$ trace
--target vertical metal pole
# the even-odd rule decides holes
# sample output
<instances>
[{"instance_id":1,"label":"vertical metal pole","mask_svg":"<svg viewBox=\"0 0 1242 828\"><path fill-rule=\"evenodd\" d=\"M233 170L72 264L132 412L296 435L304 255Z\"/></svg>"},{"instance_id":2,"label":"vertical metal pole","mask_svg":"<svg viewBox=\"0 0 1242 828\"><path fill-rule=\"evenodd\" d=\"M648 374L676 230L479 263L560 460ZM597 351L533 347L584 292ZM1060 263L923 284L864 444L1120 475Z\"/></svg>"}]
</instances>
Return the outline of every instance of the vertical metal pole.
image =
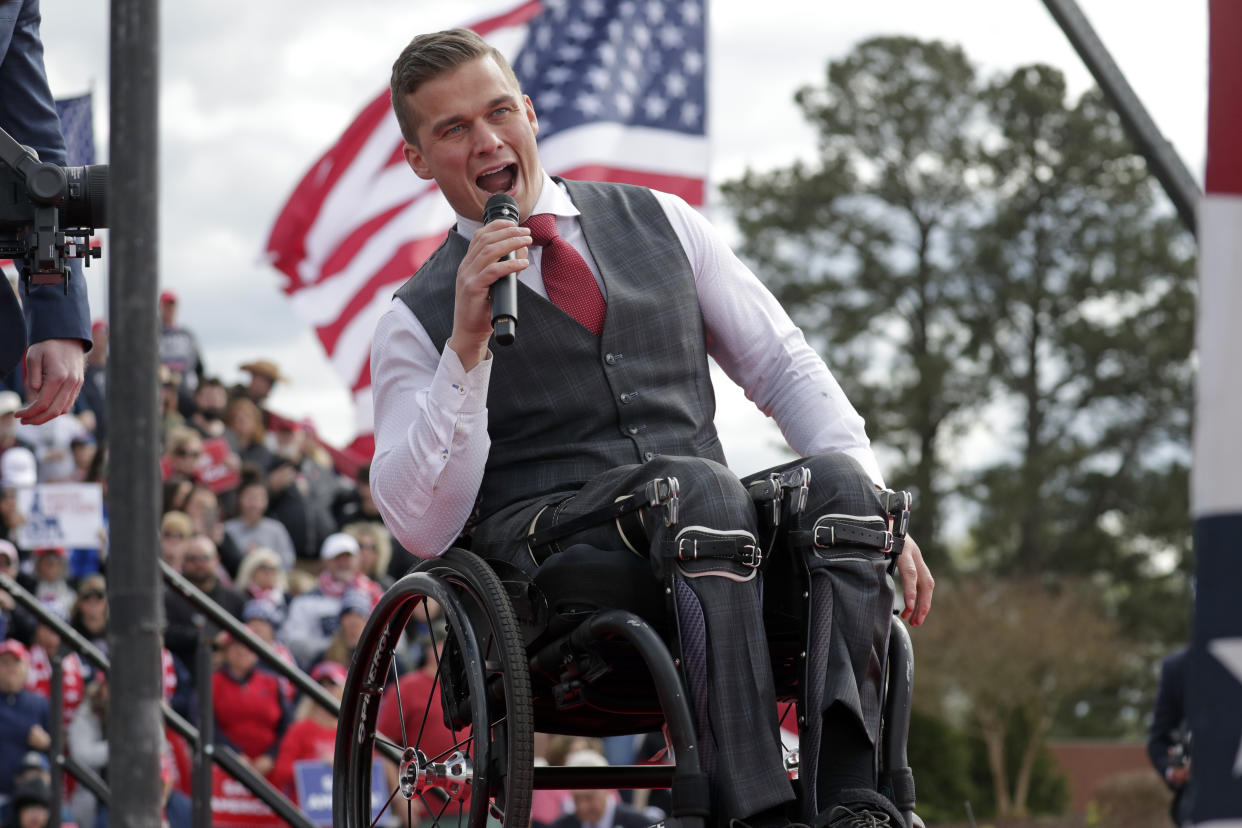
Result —
<instances>
[{"instance_id":1,"label":"vertical metal pole","mask_svg":"<svg viewBox=\"0 0 1242 828\"><path fill-rule=\"evenodd\" d=\"M1242 134L1242 4L1234 0L1211 0L1209 19L1209 76L1206 193L1200 208L1199 295L1196 350L1199 358L1196 392L1192 486L1197 583L1193 641L1189 659L1188 705L1192 735L1191 791L1194 823L1222 828L1242 828L1242 617L1237 606L1242 529L1242 442L1238 427L1242 398L1242 330L1237 323L1242 311Z\"/></svg>"},{"instance_id":2,"label":"vertical metal pole","mask_svg":"<svg viewBox=\"0 0 1242 828\"><path fill-rule=\"evenodd\" d=\"M1067 37L1119 116L1127 133L1174 205L1183 224L1192 234L1196 233L1196 210L1200 195L1199 187L1177 152L1163 136L1090 24L1074 0L1044 0L1046 6Z\"/></svg>"},{"instance_id":3,"label":"vertical metal pole","mask_svg":"<svg viewBox=\"0 0 1242 828\"><path fill-rule=\"evenodd\" d=\"M64 795L63 758L65 754L64 713L64 676L62 658L59 652L47 653L51 665L50 706L49 717L51 744L49 753L51 774L51 798L52 806L49 810L49 828L60 828Z\"/></svg>"},{"instance_id":4,"label":"vertical metal pole","mask_svg":"<svg viewBox=\"0 0 1242 828\"><path fill-rule=\"evenodd\" d=\"M195 653L197 684L197 713L196 724L199 735L194 758L192 793L193 797L192 823L195 828L210 828L212 820L213 761L214 743L214 702L212 692L212 649L206 631L206 621L203 615L195 614L194 622L198 630L198 641Z\"/></svg>"},{"instance_id":5,"label":"vertical metal pole","mask_svg":"<svg viewBox=\"0 0 1242 828\"><path fill-rule=\"evenodd\" d=\"M109 647L114 656L109 707L110 731L121 737L110 740L111 825L127 828L158 828L161 823L162 782L160 777L162 600L158 566L159 472L159 438L157 410L157 322L158 64L159 8L158 0L111 0L110 77L111 169L109 199L111 250L109 305L113 323L108 369L110 440L109 477L110 551L108 582L110 616Z\"/></svg>"}]
</instances>

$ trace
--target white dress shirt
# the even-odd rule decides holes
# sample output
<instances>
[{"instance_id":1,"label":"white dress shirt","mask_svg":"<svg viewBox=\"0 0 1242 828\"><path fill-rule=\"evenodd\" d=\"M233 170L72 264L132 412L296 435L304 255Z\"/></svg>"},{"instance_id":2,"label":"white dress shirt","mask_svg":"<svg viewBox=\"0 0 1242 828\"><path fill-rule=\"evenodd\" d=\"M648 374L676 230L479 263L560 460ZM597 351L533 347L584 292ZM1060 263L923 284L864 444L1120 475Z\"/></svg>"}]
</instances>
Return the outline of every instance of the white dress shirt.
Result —
<instances>
[{"instance_id":1,"label":"white dress shirt","mask_svg":"<svg viewBox=\"0 0 1242 828\"><path fill-rule=\"evenodd\" d=\"M458 537L475 504L490 447L486 403L492 361L489 356L467 373L452 348L439 353L414 313L397 298L377 323L371 354L376 450L369 477L373 498L391 531L405 548L422 558L439 556ZM733 253L709 222L679 197L652 190L678 237L693 269L709 354L764 413L774 419L790 447L801 456L841 450L858 460L879 486L884 482L860 417L825 364L771 293ZM606 290L582 232L577 209L562 188L546 176L533 214L554 213L559 234L583 255L607 299ZM530 266L518 276L522 282L545 298L539 247L529 249ZM482 223L457 216L457 231L469 240Z\"/></svg>"}]
</instances>

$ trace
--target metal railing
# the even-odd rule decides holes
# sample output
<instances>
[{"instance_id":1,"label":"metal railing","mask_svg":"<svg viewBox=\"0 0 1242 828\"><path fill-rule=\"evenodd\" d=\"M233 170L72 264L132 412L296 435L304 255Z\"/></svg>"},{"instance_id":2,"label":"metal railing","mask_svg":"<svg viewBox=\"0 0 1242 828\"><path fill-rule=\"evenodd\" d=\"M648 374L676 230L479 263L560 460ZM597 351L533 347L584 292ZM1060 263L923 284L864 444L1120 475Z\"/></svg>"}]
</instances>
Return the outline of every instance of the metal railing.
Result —
<instances>
[{"instance_id":1,"label":"metal railing","mask_svg":"<svg viewBox=\"0 0 1242 828\"><path fill-rule=\"evenodd\" d=\"M294 804L232 748L214 744L211 712L210 671L199 668L198 678L199 727L192 725L166 702L160 703L164 721L193 748L196 762L191 784L196 826L210 826L211 764L219 765L293 828L317 828ZM284 661L270 646L161 559L160 566L166 587L181 595L215 625L249 647L273 671L290 681L298 690L338 717L340 702L302 670ZM59 828L63 789L62 770L89 789L102 803L110 802L109 785L91 769L66 754L63 715L63 668L60 655L48 654L52 666L50 722L53 806L50 810L50 828ZM59 634L63 644L103 672L112 669L107 656L7 574L0 573L0 588L13 596L15 601L38 620ZM209 642L200 634L199 652L210 661Z\"/></svg>"}]
</instances>

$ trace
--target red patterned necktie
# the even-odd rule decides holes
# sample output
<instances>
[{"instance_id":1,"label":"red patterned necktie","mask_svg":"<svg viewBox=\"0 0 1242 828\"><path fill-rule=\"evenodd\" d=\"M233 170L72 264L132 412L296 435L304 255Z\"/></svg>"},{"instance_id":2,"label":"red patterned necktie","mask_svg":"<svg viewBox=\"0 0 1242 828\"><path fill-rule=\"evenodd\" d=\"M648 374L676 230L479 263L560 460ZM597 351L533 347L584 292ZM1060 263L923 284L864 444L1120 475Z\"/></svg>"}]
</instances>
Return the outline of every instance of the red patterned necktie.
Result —
<instances>
[{"instance_id":1,"label":"red patterned necktie","mask_svg":"<svg viewBox=\"0 0 1242 828\"><path fill-rule=\"evenodd\" d=\"M531 216L521 225L530 229L534 245L542 247L541 270L548 298L598 337L602 333L605 314L605 301L593 274L585 261L575 248L558 235L554 214L539 214Z\"/></svg>"}]
</instances>

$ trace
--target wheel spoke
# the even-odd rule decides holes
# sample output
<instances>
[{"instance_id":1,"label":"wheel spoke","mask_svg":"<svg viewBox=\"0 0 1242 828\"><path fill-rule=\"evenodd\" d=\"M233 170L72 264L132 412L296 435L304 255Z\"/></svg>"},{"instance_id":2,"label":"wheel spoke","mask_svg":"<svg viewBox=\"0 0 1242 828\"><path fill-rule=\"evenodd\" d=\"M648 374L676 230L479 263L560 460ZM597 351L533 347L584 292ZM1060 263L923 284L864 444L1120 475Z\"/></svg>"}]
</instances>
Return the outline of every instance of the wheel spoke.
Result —
<instances>
[{"instance_id":1,"label":"wheel spoke","mask_svg":"<svg viewBox=\"0 0 1242 828\"><path fill-rule=\"evenodd\" d=\"M375 826L380 824L384 814L388 809L399 790L399 788L394 788L394 789L386 801L383 807L371 823L371 828L375 828Z\"/></svg>"},{"instance_id":2,"label":"wheel spoke","mask_svg":"<svg viewBox=\"0 0 1242 828\"><path fill-rule=\"evenodd\" d=\"M406 729L404 710L405 710L401 697L400 676L397 666L397 659L391 658L390 664L395 691L395 698L398 713L397 717L400 724L401 734L401 738L403 746L409 746L408 736Z\"/></svg>"}]
</instances>

